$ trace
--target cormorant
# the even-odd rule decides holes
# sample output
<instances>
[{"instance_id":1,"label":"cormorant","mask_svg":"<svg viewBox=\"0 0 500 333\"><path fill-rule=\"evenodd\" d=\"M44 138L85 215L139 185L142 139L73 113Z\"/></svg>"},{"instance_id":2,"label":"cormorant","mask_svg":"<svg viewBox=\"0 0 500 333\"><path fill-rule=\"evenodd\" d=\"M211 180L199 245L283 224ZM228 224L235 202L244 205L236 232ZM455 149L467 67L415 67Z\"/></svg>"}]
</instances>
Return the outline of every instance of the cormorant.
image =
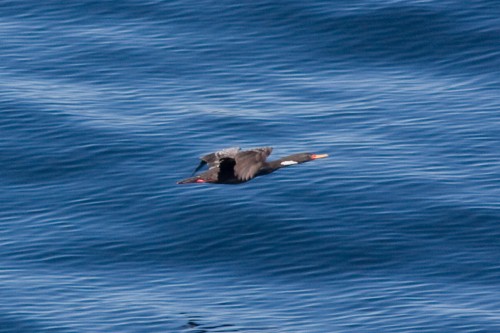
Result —
<instances>
[{"instance_id":1,"label":"cormorant","mask_svg":"<svg viewBox=\"0 0 500 333\"><path fill-rule=\"evenodd\" d=\"M327 157L327 154L300 153L287 156L274 161L267 162L266 160L272 151L272 147L264 147L245 150L236 147L226 149L208 154L202 157L199 165L192 174L194 174L205 165L208 164L209 169L202 173L177 182L178 184L195 183L207 183L236 184L248 181L258 176L271 173L283 167L302 163L321 158Z\"/></svg>"}]
</instances>

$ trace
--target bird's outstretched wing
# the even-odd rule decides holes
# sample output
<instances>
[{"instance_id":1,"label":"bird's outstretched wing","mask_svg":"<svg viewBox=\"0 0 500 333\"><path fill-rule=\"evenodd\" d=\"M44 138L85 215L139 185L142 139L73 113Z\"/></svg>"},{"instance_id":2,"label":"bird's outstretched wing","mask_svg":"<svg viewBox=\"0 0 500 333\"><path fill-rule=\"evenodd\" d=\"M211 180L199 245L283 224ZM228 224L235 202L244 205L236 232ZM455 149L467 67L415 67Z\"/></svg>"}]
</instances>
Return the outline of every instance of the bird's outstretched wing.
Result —
<instances>
[{"instance_id":1,"label":"bird's outstretched wing","mask_svg":"<svg viewBox=\"0 0 500 333\"><path fill-rule=\"evenodd\" d=\"M218 180L221 182L225 182L233 180L235 176L234 173L235 160L232 158L222 158L220 161L218 169L211 169L214 170L218 170Z\"/></svg>"},{"instance_id":2,"label":"bird's outstretched wing","mask_svg":"<svg viewBox=\"0 0 500 333\"><path fill-rule=\"evenodd\" d=\"M228 148L212 153L205 155L200 158L200 162L196 169L194 170L193 175L198 171L205 165L208 164L209 168L218 167L220 163L221 159L228 158L234 158L239 151L240 151L240 147L231 147L233 148Z\"/></svg>"},{"instance_id":3,"label":"bird's outstretched wing","mask_svg":"<svg viewBox=\"0 0 500 333\"><path fill-rule=\"evenodd\" d=\"M234 158L235 162L234 170L234 174L239 180L244 181L254 178L263 165L267 158L272 152L272 147L261 147L239 152Z\"/></svg>"}]
</instances>

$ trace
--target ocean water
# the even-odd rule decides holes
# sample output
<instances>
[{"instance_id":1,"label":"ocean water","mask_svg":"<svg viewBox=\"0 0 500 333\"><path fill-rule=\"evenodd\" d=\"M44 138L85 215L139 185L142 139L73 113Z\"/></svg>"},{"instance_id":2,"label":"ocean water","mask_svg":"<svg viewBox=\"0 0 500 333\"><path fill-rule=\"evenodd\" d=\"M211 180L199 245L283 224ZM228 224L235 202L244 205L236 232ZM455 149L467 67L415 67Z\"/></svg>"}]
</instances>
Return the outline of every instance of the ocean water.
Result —
<instances>
[{"instance_id":1,"label":"ocean water","mask_svg":"<svg viewBox=\"0 0 500 333\"><path fill-rule=\"evenodd\" d=\"M260 332L500 332L500 6L498 1L425 1L369 0L349 1L131 1L48 1L1 1L0 10L0 332L177 332L181 333ZM203 154L231 146L274 146L274 158L298 152L329 153L329 158L291 167L237 186L198 184L179 186L176 181L189 176Z\"/></svg>"}]
</instances>

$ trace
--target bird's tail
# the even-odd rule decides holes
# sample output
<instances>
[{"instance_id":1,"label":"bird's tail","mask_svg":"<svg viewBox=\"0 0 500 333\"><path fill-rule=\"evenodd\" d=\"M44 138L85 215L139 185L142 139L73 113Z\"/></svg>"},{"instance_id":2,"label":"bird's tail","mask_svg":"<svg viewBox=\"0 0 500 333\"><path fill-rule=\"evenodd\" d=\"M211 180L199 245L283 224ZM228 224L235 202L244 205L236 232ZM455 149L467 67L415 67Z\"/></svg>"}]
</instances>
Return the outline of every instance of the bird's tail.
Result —
<instances>
[{"instance_id":1,"label":"bird's tail","mask_svg":"<svg viewBox=\"0 0 500 333\"><path fill-rule=\"evenodd\" d=\"M198 176L193 176L195 177L191 177L178 181L177 184L197 183L203 183L204 181Z\"/></svg>"}]
</instances>

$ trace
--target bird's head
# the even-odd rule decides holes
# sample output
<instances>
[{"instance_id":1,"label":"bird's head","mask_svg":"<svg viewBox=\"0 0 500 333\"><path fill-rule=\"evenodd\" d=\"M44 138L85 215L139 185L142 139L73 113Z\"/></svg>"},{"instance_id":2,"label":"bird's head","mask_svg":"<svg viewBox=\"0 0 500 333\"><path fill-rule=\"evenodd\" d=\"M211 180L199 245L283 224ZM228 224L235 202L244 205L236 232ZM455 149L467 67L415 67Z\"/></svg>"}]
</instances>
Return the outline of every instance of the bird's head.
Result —
<instances>
[{"instance_id":1,"label":"bird's head","mask_svg":"<svg viewBox=\"0 0 500 333\"><path fill-rule=\"evenodd\" d=\"M322 154L302 153L297 153L299 154L295 154L282 158L281 161L281 165L285 166L289 165L298 164L306 162L317 159L328 157L328 154Z\"/></svg>"}]
</instances>

